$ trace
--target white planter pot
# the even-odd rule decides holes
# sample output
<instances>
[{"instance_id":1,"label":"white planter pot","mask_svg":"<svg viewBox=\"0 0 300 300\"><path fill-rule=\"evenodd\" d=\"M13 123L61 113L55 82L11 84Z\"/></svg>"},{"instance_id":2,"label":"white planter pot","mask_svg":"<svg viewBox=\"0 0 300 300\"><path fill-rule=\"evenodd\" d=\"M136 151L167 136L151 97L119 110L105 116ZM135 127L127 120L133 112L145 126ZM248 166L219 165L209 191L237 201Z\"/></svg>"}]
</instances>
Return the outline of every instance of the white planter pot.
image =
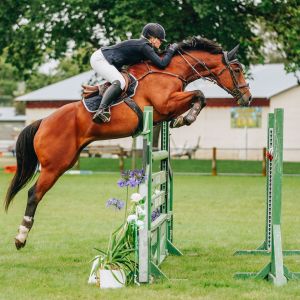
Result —
<instances>
[{"instance_id":1,"label":"white planter pot","mask_svg":"<svg viewBox=\"0 0 300 300\"><path fill-rule=\"evenodd\" d=\"M125 286L126 279L125 272L124 274L123 270L101 270L100 268L100 288L104 288L102 289L109 288L120 288Z\"/></svg>"}]
</instances>

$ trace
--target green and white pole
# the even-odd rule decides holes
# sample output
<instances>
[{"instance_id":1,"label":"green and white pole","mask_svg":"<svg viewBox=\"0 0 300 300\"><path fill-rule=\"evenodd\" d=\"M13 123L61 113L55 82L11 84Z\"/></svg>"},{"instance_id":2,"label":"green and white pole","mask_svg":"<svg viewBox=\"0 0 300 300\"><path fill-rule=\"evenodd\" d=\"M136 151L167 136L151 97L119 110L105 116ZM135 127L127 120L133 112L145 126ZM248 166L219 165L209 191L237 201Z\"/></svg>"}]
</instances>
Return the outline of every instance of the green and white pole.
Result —
<instances>
[{"instance_id":1,"label":"green and white pole","mask_svg":"<svg viewBox=\"0 0 300 300\"><path fill-rule=\"evenodd\" d=\"M283 255L281 233L281 210L282 188L283 156L283 109L275 109L274 114L269 114L268 126L268 168L267 191L267 208L266 240L264 245L265 249L261 250L251 250L242 254L255 254L260 252L258 251L269 251L271 254L271 261L262 269L257 273L236 273L234 278L240 278L244 279L249 278L256 278L267 279L273 282L277 286L281 286L287 283L287 279L296 279L300 278L300 273L294 273L289 271L283 263ZM270 244L268 244L269 238L270 240Z\"/></svg>"}]
</instances>

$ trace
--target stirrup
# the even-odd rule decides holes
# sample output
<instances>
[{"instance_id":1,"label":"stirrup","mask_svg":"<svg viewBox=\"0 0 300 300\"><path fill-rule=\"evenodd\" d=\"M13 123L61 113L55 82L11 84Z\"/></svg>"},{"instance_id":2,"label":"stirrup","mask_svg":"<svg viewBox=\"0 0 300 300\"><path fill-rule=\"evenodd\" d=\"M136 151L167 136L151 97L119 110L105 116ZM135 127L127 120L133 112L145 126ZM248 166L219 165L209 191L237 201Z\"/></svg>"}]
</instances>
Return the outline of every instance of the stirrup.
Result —
<instances>
[{"instance_id":1,"label":"stirrup","mask_svg":"<svg viewBox=\"0 0 300 300\"><path fill-rule=\"evenodd\" d=\"M93 119L94 122L99 124L103 122L104 123L110 122L111 118L111 114L109 106L108 108L102 108L100 109L94 114Z\"/></svg>"}]
</instances>

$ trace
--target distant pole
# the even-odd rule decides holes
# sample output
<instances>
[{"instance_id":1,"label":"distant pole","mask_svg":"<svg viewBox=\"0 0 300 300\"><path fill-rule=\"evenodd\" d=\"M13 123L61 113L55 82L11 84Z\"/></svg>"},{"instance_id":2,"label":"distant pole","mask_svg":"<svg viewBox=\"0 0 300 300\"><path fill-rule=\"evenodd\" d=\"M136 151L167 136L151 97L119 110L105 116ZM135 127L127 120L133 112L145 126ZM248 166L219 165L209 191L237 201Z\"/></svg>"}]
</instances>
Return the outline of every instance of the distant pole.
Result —
<instances>
[{"instance_id":1,"label":"distant pole","mask_svg":"<svg viewBox=\"0 0 300 300\"><path fill-rule=\"evenodd\" d=\"M217 171L216 158L216 154L217 150L216 147L213 147L212 150L212 176L216 176L217 175Z\"/></svg>"},{"instance_id":2,"label":"distant pole","mask_svg":"<svg viewBox=\"0 0 300 300\"><path fill-rule=\"evenodd\" d=\"M246 148L245 153L245 160L249 159L248 158L248 128L249 127L245 126L245 150Z\"/></svg>"},{"instance_id":3,"label":"distant pole","mask_svg":"<svg viewBox=\"0 0 300 300\"><path fill-rule=\"evenodd\" d=\"M121 174L124 170L124 151L123 147L120 147L119 162L119 167Z\"/></svg>"},{"instance_id":4,"label":"distant pole","mask_svg":"<svg viewBox=\"0 0 300 300\"><path fill-rule=\"evenodd\" d=\"M134 170L136 169L136 138L133 138L132 143L132 149L131 154L132 152L131 158L132 160L131 165L131 169Z\"/></svg>"},{"instance_id":5,"label":"distant pole","mask_svg":"<svg viewBox=\"0 0 300 300\"><path fill-rule=\"evenodd\" d=\"M262 159L262 176L266 176L266 147L263 148Z\"/></svg>"},{"instance_id":6,"label":"distant pole","mask_svg":"<svg viewBox=\"0 0 300 300\"><path fill-rule=\"evenodd\" d=\"M78 159L74 166L74 169L79 170L80 170L80 154L78 158Z\"/></svg>"}]
</instances>

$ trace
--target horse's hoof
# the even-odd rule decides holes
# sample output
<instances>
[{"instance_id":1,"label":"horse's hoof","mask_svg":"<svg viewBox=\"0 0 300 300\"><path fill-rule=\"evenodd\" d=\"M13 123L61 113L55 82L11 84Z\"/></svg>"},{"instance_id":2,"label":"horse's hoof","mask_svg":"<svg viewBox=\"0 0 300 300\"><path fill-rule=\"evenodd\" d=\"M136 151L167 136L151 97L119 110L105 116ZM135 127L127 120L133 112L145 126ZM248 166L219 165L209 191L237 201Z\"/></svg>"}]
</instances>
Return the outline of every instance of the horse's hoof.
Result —
<instances>
[{"instance_id":1,"label":"horse's hoof","mask_svg":"<svg viewBox=\"0 0 300 300\"><path fill-rule=\"evenodd\" d=\"M182 116L180 116L175 119L171 120L170 127L173 128L177 128L181 127L185 125L184 122L184 117Z\"/></svg>"},{"instance_id":2,"label":"horse's hoof","mask_svg":"<svg viewBox=\"0 0 300 300\"><path fill-rule=\"evenodd\" d=\"M23 243L17 239L15 237L15 245L17 249L18 250L19 250L25 246L26 244L26 239L24 243Z\"/></svg>"}]
</instances>

